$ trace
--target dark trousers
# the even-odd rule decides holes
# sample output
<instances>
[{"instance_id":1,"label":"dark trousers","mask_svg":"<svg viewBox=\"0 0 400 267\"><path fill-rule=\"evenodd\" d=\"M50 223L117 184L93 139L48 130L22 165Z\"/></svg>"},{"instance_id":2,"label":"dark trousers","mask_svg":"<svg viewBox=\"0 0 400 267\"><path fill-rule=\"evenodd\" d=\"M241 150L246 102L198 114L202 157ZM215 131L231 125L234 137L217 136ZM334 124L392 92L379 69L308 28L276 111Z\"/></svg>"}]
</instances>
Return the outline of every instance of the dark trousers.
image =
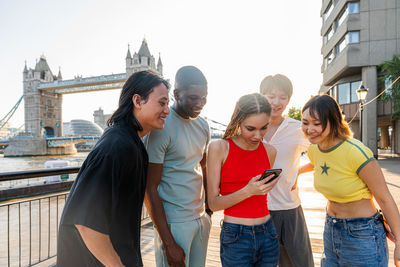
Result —
<instances>
[{"instance_id":1,"label":"dark trousers","mask_svg":"<svg viewBox=\"0 0 400 267\"><path fill-rule=\"evenodd\" d=\"M290 267L294 266L299 267L310 267L314 266L313 256L307 227L305 221L304 214L301 206L294 209L286 210L270 211L278 236L280 245L280 250L279 267Z\"/></svg>"}]
</instances>

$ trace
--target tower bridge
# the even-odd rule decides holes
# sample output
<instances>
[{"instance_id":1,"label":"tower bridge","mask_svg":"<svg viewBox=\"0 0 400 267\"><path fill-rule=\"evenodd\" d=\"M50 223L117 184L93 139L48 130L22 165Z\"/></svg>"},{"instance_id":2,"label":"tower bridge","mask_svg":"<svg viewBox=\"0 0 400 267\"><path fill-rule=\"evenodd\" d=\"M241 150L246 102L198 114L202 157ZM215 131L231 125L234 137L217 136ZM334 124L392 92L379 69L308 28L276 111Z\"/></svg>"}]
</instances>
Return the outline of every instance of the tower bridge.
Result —
<instances>
[{"instance_id":1,"label":"tower bridge","mask_svg":"<svg viewBox=\"0 0 400 267\"><path fill-rule=\"evenodd\" d=\"M156 64L155 58L150 52L146 39L143 39L142 43L138 51L132 55L130 49L129 44L125 60L126 65L126 69L124 73L113 74L88 77L76 76L74 79L64 80L59 68L58 75L54 75L47 62L46 56L42 55L34 68L28 68L26 62L23 72L23 95L13 109L5 116L6 120L0 121L1 126L8 121L17 108L23 97L24 100L25 130L24 135L31 138L12 138L8 140L2 140L3 143L7 142L8 146L4 152L5 156L42 155L53 154L68 154L77 152L76 151L73 143L82 142L87 139L74 138L74 139L63 137L62 120L62 95L67 94L106 90L121 89L129 76L135 72L145 70L150 70L161 75L163 74L163 66L160 55ZM223 124L208 119L214 137L220 136L224 128ZM48 137L60 138L60 140L51 140L43 138Z\"/></svg>"},{"instance_id":2,"label":"tower bridge","mask_svg":"<svg viewBox=\"0 0 400 267\"><path fill-rule=\"evenodd\" d=\"M65 80L64 81L60 69L57 76L55 76L48 65L46 57L41 56L34 69L25 66L23 73L23 79L25 111L25 131L31 135L39 137L44 135L57 137L62 136L62 94L69 94L93 91L121 89L129 76L135 72L145 70L150 70L161 75L163 67L160 56L156 66L154 56L150 53L146 39L143 39L141 46L138 52L131 55L129 45L125 60L126 66L126 72L117 74L103 75L92 77L87 77L77 76L73 79Z\"/></svg>"}]
</instances>

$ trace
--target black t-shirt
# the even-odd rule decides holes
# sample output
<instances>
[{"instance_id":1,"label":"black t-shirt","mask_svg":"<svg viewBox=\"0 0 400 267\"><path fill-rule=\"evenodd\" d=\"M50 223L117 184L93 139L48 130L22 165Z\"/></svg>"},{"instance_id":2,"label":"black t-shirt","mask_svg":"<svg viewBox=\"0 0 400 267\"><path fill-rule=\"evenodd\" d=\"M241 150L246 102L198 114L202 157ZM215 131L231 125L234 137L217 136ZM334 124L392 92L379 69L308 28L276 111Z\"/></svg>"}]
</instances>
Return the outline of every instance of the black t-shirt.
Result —
<instances>
[{"instance_id":1,"label":"black t-shirt","mask_svg":"<svg viewBox=\"0 0 400 267\"><path fill-rule=\"evenodd\" d=\"M58 240L57 267L103 266L86 247L78 231L74 225L76 224L85 226L101 233L109 235L113 246L125 266L143 266L140 251L140 236L141 214L145 189L148 158L145 148L135 129L126 123L118 123L106 129L104 133L83 164L72 187L64 208L60 223Z\"/></svg>"}]
</instances>

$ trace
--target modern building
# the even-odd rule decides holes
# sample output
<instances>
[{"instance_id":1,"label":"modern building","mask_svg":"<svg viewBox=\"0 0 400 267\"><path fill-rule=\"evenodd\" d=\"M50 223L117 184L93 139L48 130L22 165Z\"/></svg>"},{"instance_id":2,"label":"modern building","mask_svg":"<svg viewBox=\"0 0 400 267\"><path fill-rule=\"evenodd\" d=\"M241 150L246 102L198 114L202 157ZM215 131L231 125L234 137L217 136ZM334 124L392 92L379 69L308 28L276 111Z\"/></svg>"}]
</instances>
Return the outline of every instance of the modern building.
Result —
<instances>
[{"instance_id":1,"label":"modern building","mask_svg":"<svg viewBox=\"0 0 400 267\"><path fill-rule=\"evenodd\" d=\"M342 109L347 121L351 121L350 126L355 134L355 138L360 139L360 129L359 102L356 92L361 83L369 90L362 115L362 142L372 149L374 156L378 156L378 148L391 148L392 153L400 153L400 127L399 120L391 120L392 108L391 102L384 104L379 98L372 100L391 83L382 79L383 74L377 67L385 61L392 59L393 55L400 54L400 0L322 0L321 16L322 20L321 34L323 41L321 52L323 56L323 63L321 69L323 76L323 81L320 92L329 94L336 98Z\"/></svg>"},{"instance_id":2,"label":"modern building","mask_svg":"<svg viewBox=\"0 0 400 267\"><path fill-rule=\"evenodd\" d=\"M103 129L98 125L90 121L84 120L72 120L69 122L65 122L63 123L64 131L64 135L67 136L101 136L103 132Z\"/></svg>"},{"instance_id":3,"label":"modern building","mask_svg":"<svg viewBox=\"0 0 400 267\"><path fill-rule=\"evenodd\" d=\"M94 122L98 125L104 130L106 128L106 124L108 120L112 115L113 114L104 114L104 110L103 112L102 108L98 108L100 109L94 111L93 115L94 119Z\"/></svg>"},{"instance_id":4,"label":"modern building","mask_svg":"<svg viewBox=\"0 0 400 267\"><path fill-rule=\"evenodd\" d=\"M11 132L10 129L10 125L7 121L7 124L6 122L3 128L0 128L0 139L3 138L5 138L9 136Z\"/></svg>"},{"instance_id":5,"label":"modern building","mask_svg":"<svg viewBox=\"0 0 400 267\"><path fill-rule=\"evenodd\" d=\"M84 120L72 120L69 122L64 122L63 125L64 136L84 136L89 137L87 136L95 137L99 137L103 134L103 129L98 125L97 124L90 121ZM79 150L77 151L86 150L90 150L96 144L97 140L96 138L95 140L89 141L83 143L79 143L75 144L75 147Z\"/></svg>"}]
</instances>

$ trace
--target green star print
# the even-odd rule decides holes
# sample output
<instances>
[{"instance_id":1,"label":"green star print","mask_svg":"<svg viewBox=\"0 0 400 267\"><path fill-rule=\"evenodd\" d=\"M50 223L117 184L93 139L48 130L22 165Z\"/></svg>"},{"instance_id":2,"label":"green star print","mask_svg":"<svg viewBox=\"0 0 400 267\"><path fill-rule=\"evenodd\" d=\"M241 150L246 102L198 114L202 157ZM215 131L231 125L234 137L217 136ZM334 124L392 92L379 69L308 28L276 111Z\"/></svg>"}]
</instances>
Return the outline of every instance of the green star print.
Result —
<instances>
[{"instance_id":1,"label":"green star print","mask_svg":"<svg viewBox=\"0 0 400 267\"><path fill-rule=\"evenodd\" d=\"M325 174L328 175L328 169L331 168L327 166L325 161L324 166L320 166L322 169L322 173L321 174L327 173Z\"/></svg>"}]
</instances>

